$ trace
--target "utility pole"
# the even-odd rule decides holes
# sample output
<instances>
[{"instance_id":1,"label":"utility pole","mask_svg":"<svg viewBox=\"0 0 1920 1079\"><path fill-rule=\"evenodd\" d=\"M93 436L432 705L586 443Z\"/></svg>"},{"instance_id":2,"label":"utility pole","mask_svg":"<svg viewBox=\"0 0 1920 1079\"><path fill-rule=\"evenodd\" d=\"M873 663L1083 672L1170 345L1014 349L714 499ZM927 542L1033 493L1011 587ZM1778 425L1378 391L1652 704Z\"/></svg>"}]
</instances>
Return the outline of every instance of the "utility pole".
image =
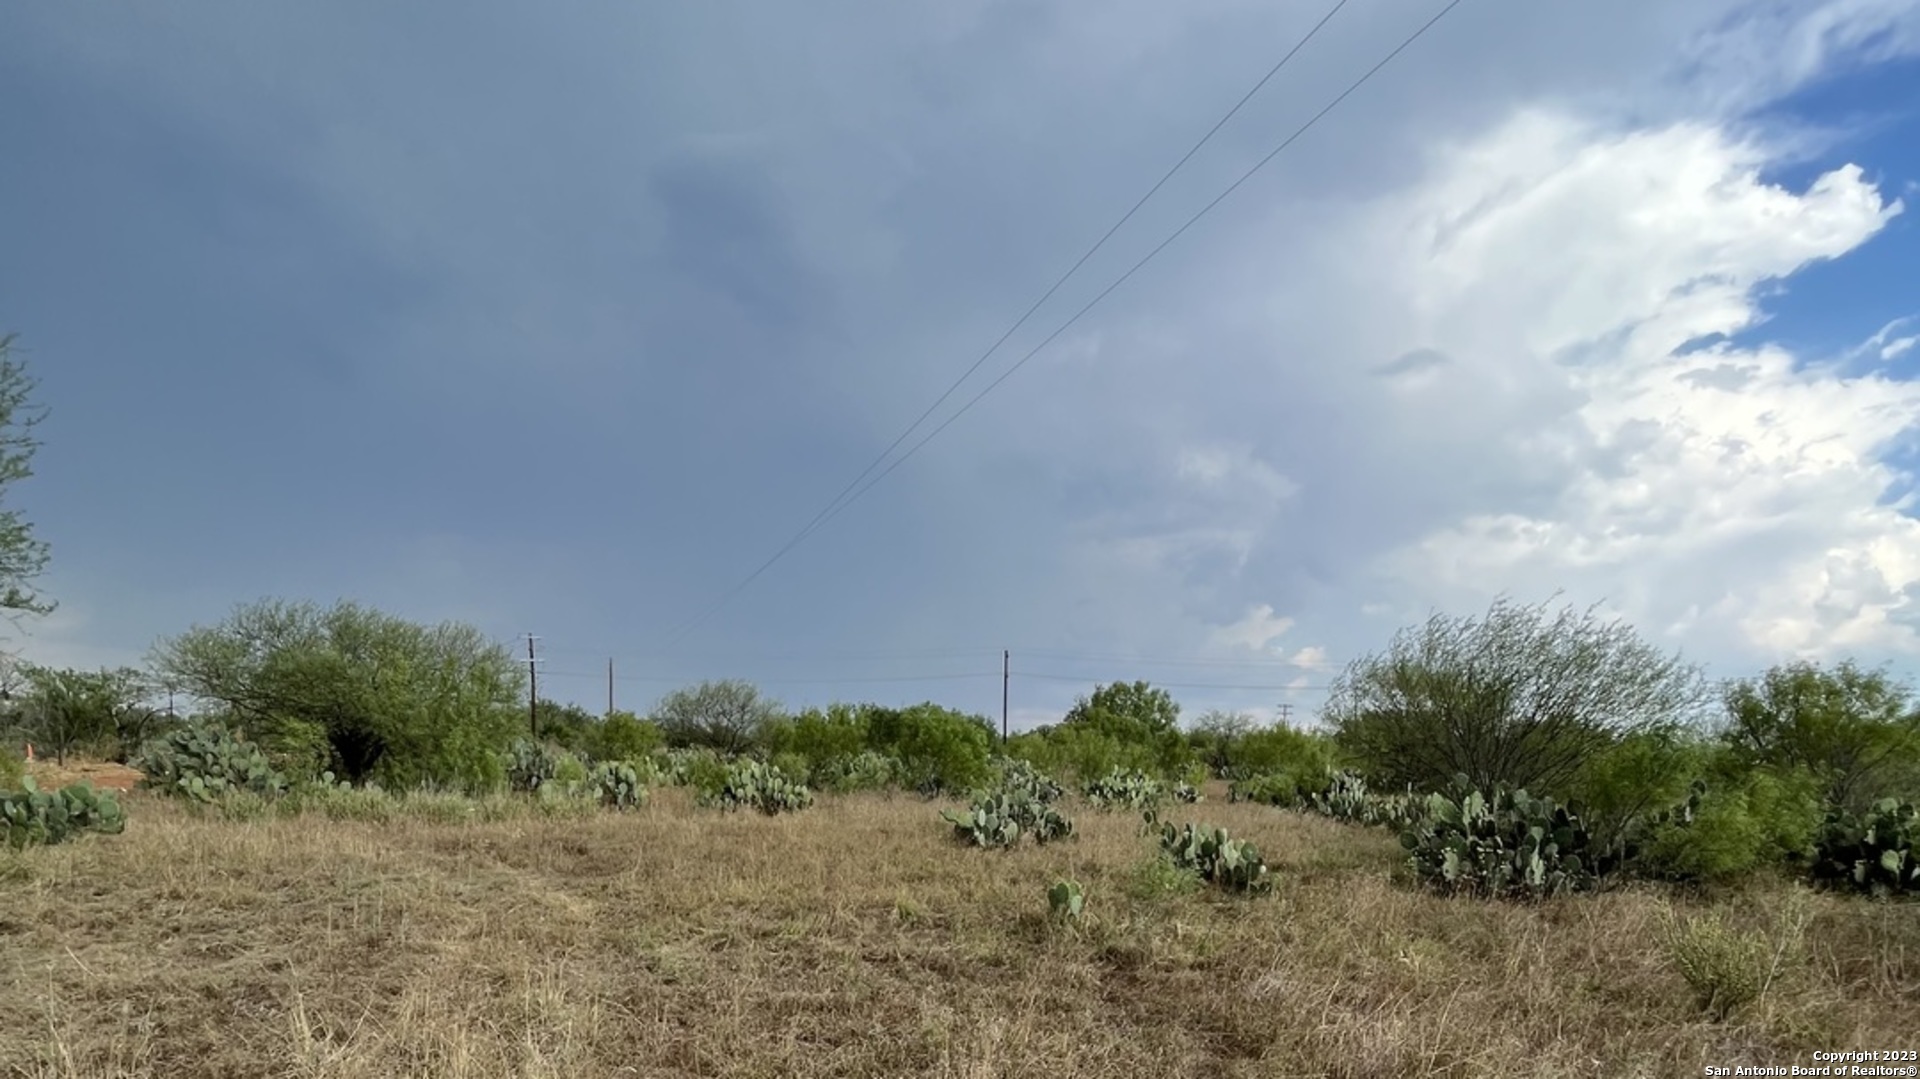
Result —
<instances>
[{"instance_id":1,"label":"utility pole","mask_svg":"<svg viewBox=\"0 0 1920 1079\"><path fill-rule=\"evenodd\" d=\"M1280 716L1281 725L1289 725L1290 717L1293 706L1291 702L1282 702L1277 706Z\"/></svg>"},{"instance_id":2,"label":"utility pole","mask_svg":"<svg viewBox=\"0 0 1920 1079\"><path fill-rule=\"evenodd\" d=\"M608 701L607 714L610 719L615 709L614 700L614 661L610 656L608 666Z\"/></svg>"},{"instance_id":3,"label":"utility pole","mask_svg":"<svg viewBox=\"0 0 1920 1079\"><path fill-rule=\"evenodd\" d=\"M538 638L530 633L525 635L527 642L527 661L529 666L530 686L529 711L531 736L538 741L537 708L537 660L535 656L535 642Z\"/></svg>"},{"instance_id":4,"label":"utility pole","mask_svg":"<svg viewBox=\"0 0 1920 1079\"><path fill-rule=\"evenodd\" d=\"M1003 729L1002 748L1005 749L1009 738L1008 715L1009 686L1010 682L1010 650L1003 650L1003 690L1002 711Z\"/></svg>"}]
</instances>

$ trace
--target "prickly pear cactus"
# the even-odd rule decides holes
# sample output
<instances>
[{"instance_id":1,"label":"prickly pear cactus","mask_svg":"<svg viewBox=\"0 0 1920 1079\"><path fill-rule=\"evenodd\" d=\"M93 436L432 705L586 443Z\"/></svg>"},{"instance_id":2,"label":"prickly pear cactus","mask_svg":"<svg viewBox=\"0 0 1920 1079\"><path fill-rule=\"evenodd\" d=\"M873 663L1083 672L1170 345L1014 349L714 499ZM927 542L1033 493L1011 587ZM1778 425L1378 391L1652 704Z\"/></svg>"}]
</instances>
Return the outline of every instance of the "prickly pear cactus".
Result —
<instances>
[{"instance_id":1,"label":"prickly pear cactus","mask_svg":"<svg viewBox=\"0 0 1920 1079\"><path fill-rule=\"evenodd\" d=\"M749 760L735 763L728 771L717 790L703 792L700 801L706 805L716 805L725 810L752 808L770 816L783 812L794 812L808 808L813 802L812 792L805 784L791 778L767 763Z\"/></svg>"},{"instance_id":2,"label":"prickly pear cactus","mask_svg":"<svg viewBox=\"0 0 1920 1079\"><path fill-rule=\"evenodd\" d=\"M1920 896L1920 853L1915 852L1916 839L1920 839L1920 809L1892 798L1882 800L1860 817L1844 813L1830 813L1823 831L1814 868L1815 879L1880 898Z\"/></svg>"},{"instance_id":3,"label":"prickly pear cactus","mask_svg":"<svg viewBox=\"0 0 1920 1079\"><path fill-rule=\"evenodd\" d=\"M32 845L45 845L62 842L83 833L119 834L125 827L125 816L114 793L97 791L85 784L75 784L58 791L42 792L30 776L20 779L21 790L0 792L0 842L16 850Z\"/></svg>"},{"instance_id":4,"label":"prickly pear cactus","mask_svg":"<svg viewBox=\"0 0 1920 1079\"><path fill-rule=\"evenodd\" d=\"M1589 889L1594 885L1591 858L1594 845L1577 812L1550 799L1530 797L1527 792L1496 789L1491 796L1467 787L1463 778L1456 783L1456 797L1438 793L1428 796L1425 817L1402 833L1401 842L1417 875L1437 891L1495 897L1539 897Z\"/></svg>"},{"instance_id":5,"label":"prickly pear cactus","mask_svg":"<svg viewBox=\"0 0 1920 1079\"><path fill-rule=\"evenodd\" d=\"M821 762L813 768L815 785L832 792L841 794L872 790L880 790L899 785L902 780L901 766L895 758L876 751L866 750L852 755L835 757Z\"/></svg>"},{"instance_id":6,"label":"prickly pear cactus","mask_svg":"<svg viewBox=\"0 0 1920 1079\"><path fill-rule=\"evenodd\" d=\"M264 753L256 746L239 738L225 727L211 723L196 723L170 732L147 743L129 763L145 775L141 785L171 795L208 803L217 801L230 791L245 791L271 798L285 793L289 787L286 778L273 767Z\"/></svg>"},{"instance_id":7,"label":"prickly pear cactus","mask_svg":"<svg viewBox=\"0 0 1920 1079\"><path fill-rule=\"evenodd\" d=\"M511 789L524 792L535 792L555 779L560 764L559 757L546 744L523 737L515 740L510 747L507 768L508 781Z\"/></svg>"},{"instance_id":8,"label":"prickly pear cactus","mask_svg":"<svg viewBox=\"0 0 1920 1079\"><path fill-rule=\"evenodd\" d=\"M622 810L638 807L645 804L647 789L637 769L627 762L609 762L597 764L591 772L589 786L598 796L603 805Z\"/></svg>"},{"instance_id":9,"label":"prickly pear cactus","mask_svg":"<svg viewBox=\"0 0 1920 1079\"><path fill-rule=\"evenodd\" d=\"M1083 887L1077 882L1069 880L1062 880L1053 884L1048 890L1049 911L1055 920L1065 922L1076 920L1083 914L1085 902Z\"/></svg>"},{"instance_id":10,"label":"prickly pear cactus","mask_svg":"<svg viewBox=\"0 0 1920 1079\"><path fill-rule=\"evenodd\" d=\"M1193 871L1203 879L1225 890L1244 893L1260 893L1271 889L1273 881L1269 868L1254 845L1244 840L1231 839L1224 828L1188 825L1181 829L1168 822L1161 826L1161 849L1176 867Z\"/></svg>"},{"instance_id":11,"label":"prickly pear cactus","mask_svg":"<svg viewBox=\"0 0 1920 1079\"><path fill-rule=\"evenodd\" d=\"M1011 848L1018 843L1022 835L1030 835L1038 845L1070 837L1073 833L1073 822L1054 807L1028 792L1020 789L976 792L968 811L956 815L942 811L941 817L953 826L956 839L974 846L983 847Z\"/></svg>"},{"instance_id":12,"label":"prickly pear cactus","mask_svg":"<svg viewBox=\"0 0 1920 1079\"><path fill-rule=\"evenodd\" d=\"M1157 806L1167 797L1167 790L1159 781L1141 772L1115 769L1107 775L1085 784L1081 793L1095 809L1140 811Z\"/></svg>"},{"instance_id":13,"label":"prickly pear cactus","mask_svg":"<svg viewBox=\"0 0 1920 1079\"><path fill-rule=\"evenodd\" d=\"M1041 771L1029 762L1018 758L999 758L994 763L997 789L1026 796L1049 806L1064 797L1065 788L1051 776Z\"/></svg>"}]
</instances>

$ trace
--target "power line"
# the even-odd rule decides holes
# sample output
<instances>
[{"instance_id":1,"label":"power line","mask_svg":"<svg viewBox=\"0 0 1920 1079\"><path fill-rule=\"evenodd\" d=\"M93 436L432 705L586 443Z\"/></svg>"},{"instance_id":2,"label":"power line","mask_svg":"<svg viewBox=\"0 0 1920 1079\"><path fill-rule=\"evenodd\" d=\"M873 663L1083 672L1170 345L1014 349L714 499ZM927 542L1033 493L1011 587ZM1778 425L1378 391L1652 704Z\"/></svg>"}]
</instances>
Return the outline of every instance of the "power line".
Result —
<instances>
[{"instance_id":1,"label":"power line","mask_svg":"<svg viewBox=\"0 0 1920 1079\"><path fill-rule=\"evenodd\" d=\"M1332 688L1327 685L1260 685L1221 683L1168 682L1155 680L1150 683L1156 688L1183 689L1211 689L1267 692L1282 691L1322 691ZM1016 678L1032 678L1046 680L1083 682L1098 681L1083 675L1067 675L1030 671L1014 670L1011 675Z\"/></svg>"},{"instance_id":2,"label":"power line","mask_svg":"<svg viewBox=\"0 0 1920 1079\"><path fill-rule=\"evenodd\" d=\"M1340 0L1166 172L1163 176L1013 323L975 362L792 538L770 558L720 598L713 606L673 631L665 648L670 648L751 583L834 514L844 500L851 502L849 495L911 435L1015 333L1126 224L1181 169L1350 1Z\"/></svg>"},{"instance_id":3,"label":"power line","mask_svg":"<svg viewBox=\"0 0 1920 1079\"><path fill-rule=\"evenodd\" d=\"M1148 667L1197 667L1252 670L1275 670L1280 669L1321 670L1336 667L1331 661L1307 662L1279 657L1264 659L1234 659L1193 656L1161 656L1133 653L1091 652L1016 647L1012 650L1027 656L1072 663L1128 663ZM900 651L866 651L759 653L711 653L681 657L682 661L733 664L781 662L863 664L907 660L986 660L1001 656L1002 647L946 650ZM609 655L605 649L546 646L545 652L600 657Z\"/></svg>"},{"instance_id":4,"label":"power line","mask_svg":"<svg viewBox=\"0 0 1920 1079\"><path fill-rule=\"evenodd\" d=\"M902 464L1005 381L1176 240L1376 74L1463 1L1452 1L1276 147L1117 279L961 408L913 446L885 470L864 485L823 520L822 525L836 516Z\"/></svg>"},{"instance_id":5,"label":"power line","mask_svg":"<svg viewBox=\"0 0 1920 1079\"><path fill-rule=\"evenodd\" d=\"M1275 657L1265 660L1242 660L1203 658L1180 658L1104 653L1076 653L1042 649L1019 649L1024 655L1068 662L1132 663L1150 667L1216 667L1246 669L1268 669L1285 668L1305 670L1330 669L1335 665L1328 661L1305 662Z\"/></svg>"},{"instance_id":6,"label":"power line","mask_svg":"<svg viewBox=\"0 0 1920 1079\"><path fill-rule=\"evenodd\" d=\"M821 684L855 683L860 684L955 681L1001 677L1001 671L980 671L967 673L911 675L880 677L815 678L757 678L752 680L758 685ZM619 676L618 681L633 683L672 684L680 685L697 679L639 676ZM606 672L565 671L545 671L545 678L606 679Z\"/></svg>"}]
</instances>

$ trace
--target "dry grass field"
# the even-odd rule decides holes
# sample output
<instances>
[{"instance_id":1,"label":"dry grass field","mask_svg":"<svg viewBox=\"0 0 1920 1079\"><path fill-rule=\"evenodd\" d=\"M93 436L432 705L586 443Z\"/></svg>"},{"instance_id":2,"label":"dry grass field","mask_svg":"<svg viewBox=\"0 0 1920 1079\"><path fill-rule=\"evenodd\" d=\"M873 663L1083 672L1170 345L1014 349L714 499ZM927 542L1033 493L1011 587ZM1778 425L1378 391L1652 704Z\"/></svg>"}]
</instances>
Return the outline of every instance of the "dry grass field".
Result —
<instances>
[{"instance_id":1,"label":"dry grass field","mask_svg":"<svg viewBox=\"0 0 1920 1079\"><path fill-rule=\"evenodd\" d=\"M37 1077L760 1076L1681 1076L1712 1066L1811 1064L1814 1050L1920 1048L1920 908L1817 895L1769 993L1722 1023L1706 1018L1661 943L1667 916L1714 906L1735 924L1774 929L1793 890L1781 884L1710 898L1640 890L1526 906L1434 898L1405 885L1392 836L1212 796L1171 816L1216 823L1256 841L1279 877L1274 894L1249 899L1171 888L1134 816L1068 807L1082 833L1071 842L998 854L956 846L933 805L910 796L826 797L810 812L775 818L697 810L683 790L660 790L642 811L568 818L496 811L462 822L443 800L383 821L307 817L234 821L131 794L126 833L0 856L0 1075ZM1084 884L1089 905L1080 925L1058 926L1047 917L1046 886L1064 876Z\"/></svg>"}]
</instances>

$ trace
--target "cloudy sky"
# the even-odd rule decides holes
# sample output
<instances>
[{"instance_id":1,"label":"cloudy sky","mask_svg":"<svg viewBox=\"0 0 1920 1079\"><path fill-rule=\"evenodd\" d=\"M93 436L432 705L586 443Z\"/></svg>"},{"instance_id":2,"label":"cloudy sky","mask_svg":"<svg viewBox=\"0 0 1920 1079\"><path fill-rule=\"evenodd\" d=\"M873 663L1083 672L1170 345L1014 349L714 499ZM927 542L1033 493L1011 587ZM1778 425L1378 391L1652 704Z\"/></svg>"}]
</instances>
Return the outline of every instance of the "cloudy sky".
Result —
<instances>
[{"instance_id":1,"label":"cloudy sky","mask_svg":"<svg viewBox=\"0 0 1920 1079\"><path fill-rule=\"evenodd\" d=\"M62 606L10 645L41 663L137 663L155 640L260 597L358 600L416 620L465 619L502 638L541 634L543 690L598 707L611 657L623 708L700 677L749 677L787 703L932 700L998 717L1001 649L1012 649L1014 727L1050 720L1099 680L1145 678L1172 687L1190 715L1212 706L1309 717L1338 668L1431 613L1479 614L1497 595L1603 606L1721 677L1799 656L1920 667L1920 457L1912 438L1920 413L1920 0L1632 0L1586 5L1466 0L1043 349L1033 349L1439 12L1445 0L1352 0L904 444L902 452L1029 354L1033 357L885 479L735 592L891 444L1325 14L1333 0L578 3L14 4L0 8L0 317L50 408L34 478L5 492L53 546L45 588Z\"/></svg>"}]
</instances>

